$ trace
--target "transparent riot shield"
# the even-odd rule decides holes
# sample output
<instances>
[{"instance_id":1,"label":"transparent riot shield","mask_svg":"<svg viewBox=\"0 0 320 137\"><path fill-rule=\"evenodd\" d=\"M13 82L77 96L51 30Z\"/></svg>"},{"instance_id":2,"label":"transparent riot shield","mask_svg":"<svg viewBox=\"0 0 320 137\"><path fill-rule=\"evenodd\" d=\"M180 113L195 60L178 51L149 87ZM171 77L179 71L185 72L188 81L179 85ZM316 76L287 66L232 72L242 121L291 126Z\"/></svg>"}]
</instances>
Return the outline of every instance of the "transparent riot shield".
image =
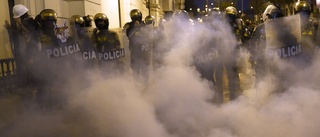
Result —
<instances>
[{"instance_id":1,"label":"transparent riot shield","mask_svg":"<svg viewBox=\"0 0 320 137\"><path fill-rule=\"evenodd\" d=\"M125 56L122 58L121 58L124 63L125 61L125 70L130 70L130 56L129 45L129 41L126 35L124 34L127 33L123 31L126 31L121 28L113 28L109 30L116 32L119 38L121 44L121 48L123 48L125 52Z\"/></svg>"},{"instance_id":2,"label":"transparent riot shield","mask_svg":"<svg viewBox=\"0 0 320 137\"><path fill-rule=\"evenodd\" d=\"M65 34L68 35L68 37L72 37L75 41L79 41L78 39L78 35L73 21L68 18L58 17L57 22L57 27L65 27L66 31L64 32L69 34Z\"/></svg>"},{"instance_id":3,"label":"transparent riot shield","mask_svg":"<svg viewBox=\"0 0 320 137\"><path fill-rule=\"evenodd\" d=\"M52 25L54 25L54 35L57 39L57 42L54 42L59 45L46 45L50 43L41 43L41 51L42 49L45 53L46 52L48 58L58 58L66 56L68 56L76 54L81 57L79 53L80 53L80 49L79 40L77 36L77 34L74 28L75 27L70 27L70 23L69 19L60 17L56 20L58 21Z\"/></svg>"},{"instance_id":4,"label":"transparent riot shield","mask_svg":"<svg viewBox=\"0 0 320 137\"><path fill-rule=\"evenodd\" d=\"M298 54L302 52L301 41L301 30L300 15L292 15L294 16L290 16L274 19L270 19L265 22L266 48L266 54L268 58L272 58L276 57L283 58L287 58L298 55Z\"/></svg>"}]
</instances>

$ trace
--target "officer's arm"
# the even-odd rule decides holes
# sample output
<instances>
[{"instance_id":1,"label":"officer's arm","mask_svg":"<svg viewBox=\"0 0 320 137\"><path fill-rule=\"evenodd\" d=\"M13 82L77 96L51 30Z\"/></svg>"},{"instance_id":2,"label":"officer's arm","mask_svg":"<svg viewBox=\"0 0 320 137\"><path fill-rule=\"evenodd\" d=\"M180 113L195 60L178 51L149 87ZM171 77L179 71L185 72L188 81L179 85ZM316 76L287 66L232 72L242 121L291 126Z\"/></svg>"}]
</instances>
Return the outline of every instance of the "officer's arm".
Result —
<instances>
[{"instance_id":1,"label":"officer's arm","mask_svg":"<svg viewBox=\"0 0 320 137\"><path fill-rule=\"evenodd\" d=\"M97 49L97 42L96 38L97 40L97 35L98 29L96 28L94 28L92 35L92 40L94 44L93 43L94 47L95 48Z\"/></svg>"},{"instance_id":2,"label":"officer's arm","mask_svg":"<svg viewBox=\"0 0 320 137\"><path fill-rule=\"evenodd\" d=\"M113 34L115 39L115 43L116 49L120 49L121 47L121 46L118 34L114 32Z\"/></svg>"}]
</instances>

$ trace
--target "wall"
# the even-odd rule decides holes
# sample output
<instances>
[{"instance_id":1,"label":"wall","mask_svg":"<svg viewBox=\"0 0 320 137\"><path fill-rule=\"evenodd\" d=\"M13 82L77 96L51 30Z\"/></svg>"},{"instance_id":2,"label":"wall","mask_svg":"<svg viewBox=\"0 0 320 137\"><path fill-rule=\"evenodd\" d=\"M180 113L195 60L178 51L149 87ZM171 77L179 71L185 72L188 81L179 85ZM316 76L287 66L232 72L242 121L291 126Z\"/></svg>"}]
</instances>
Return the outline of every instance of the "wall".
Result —
<instances>
[{"instance_id":1,"label":"wall","mask_svg":"<svg viewBox=\"0 0 320 137\"><path fill-rule=\"evenodd\" d=\"M42 9L49 8L54 9L57 13L59 17L65 18L69 18L73 15L94 15L100 12L105 13L109 17L110 21L110 28L118 28L124 26L125 23L131 21L129 14L132 9L139 9L142 13L144 19L149 13L149 9L146 7L147 1L150 1L152 6L151 11L151 15L153 15L157 20L162 17L163 13L162 11L172 11L175 7L175 3L183 1L185 0L15 0L15 3L21 3L25 5L30 9L30 13L33 17L39 13ZM120 2L120 7L119 5Z\"/></svg>"},{"instance_id":2,"label":"wall","mask_svg":"<svg viewBox=\"0 0 320 137\"><path fill-rule=\"evenodd\" d=\"M118 0L114 0L110 1L112 0L106 1L107 0L103 0L101 1L102 13L106 14L109 20L109 28L121 28L120 20L119 17L120 17L119 10L119 4Z\"/></svg>"},{"instance_id":3,"label":"wall","mask_svg":"<svg viewBox=\"0 0 320 137\"><path fill-rule=\"evenodd\" d=\"M130 15L130 11L133 9L139 9L142 13L144 19L148 14L149 12L144 2L146 1L144 0L120 0L120 5L121 21L121 26L123 27L125 23L130 22L131 20Z\"/></svg>"},{"instance_id":4,"label":"wall","mask_svg":"<svg viewBox=\"0 0 320 137\"><path fill-rule=\"evenodd\" d=\"M99 2L100 3L90 1L84 1L84 11L85 15L93 15L93 16L97 13L101 12L101 3Z\"/></svg>"},{"instance_id":5,"label":"wall","mask_svg":"<svg viewBox=\"0 0 320 137\"><path fill-rule=\"evenodd\" d=\"M8 1L6 0L2 0L2 3L0 5L0 59L13 57L11 50L10 42L9 41L9 37L6 28L4 27L5 23L5 20L8 20L10 22Z\"/></svg>"}]
</instances>

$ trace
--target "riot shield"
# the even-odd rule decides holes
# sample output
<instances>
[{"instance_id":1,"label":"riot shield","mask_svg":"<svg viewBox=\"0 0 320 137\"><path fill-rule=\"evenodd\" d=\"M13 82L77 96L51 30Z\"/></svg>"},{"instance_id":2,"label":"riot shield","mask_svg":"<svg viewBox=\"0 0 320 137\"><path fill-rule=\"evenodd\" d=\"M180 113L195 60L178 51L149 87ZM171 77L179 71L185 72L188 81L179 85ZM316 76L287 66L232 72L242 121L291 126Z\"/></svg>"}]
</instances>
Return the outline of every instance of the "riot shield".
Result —
<instances>
[{"instance_id":1,"label":"riot shield","mask_svg":"<svg viewBox=\"0 0 320 137\"><path fill-rule=\"evenodd\" d=\"M70 37L74 37L72 38L76 41L80 41L78 39L78 35L76 29L74 21L71 19L59 17L57 20L57 26L61 26L66 25L68 30L67 31Z\"/></svg>"},{"instance_id":2,"label":"riot shield","mask_svg":"<svg viewBox=\"0 0 320 137\"><path fill-rule=\"evenodd\" d=\"M281 17L283 18L270 19L265 22L266 44L266 54L269 59L274 57L281 58L288 58L297 55L302 52L301 41L301 30L300 15L292 15L294 16Z\"/></svg>"},{"instance_id":3,"label":"riot shield","mask_svg":"<svg viewBox=\"0 0 320 137\"><path fill-rule=\"evenodd\" d=\"M125 56L122 58L121 59L124 63L125 61L125 70L129 70L130 68L130 56L129 45L129 41L125 34L124 30L121 28L112 28L109 30L116 32L119 38L121 44L121 48L125 49L124 50Z\"/></svg>"},{"instance_id":4,"label":"riot shield","mask_svg":"<svg viewBox=\"0 0 320 137\"><path fill-rule=\"evenodd\" d=\"M40 49L46 53L48 58L57 58L77 54L77 56L81 57L80 54L78 54L80 51L79 41L74 27L70 27L70 23L69 19L60 17L56 20L58 21L52 25L54 25L54 37L57 37L56 42L53 43L56 45L51 45L50 43L46 43L45 40L43 44L41 41L41 47Z\"/></svg>"}]
</instances>

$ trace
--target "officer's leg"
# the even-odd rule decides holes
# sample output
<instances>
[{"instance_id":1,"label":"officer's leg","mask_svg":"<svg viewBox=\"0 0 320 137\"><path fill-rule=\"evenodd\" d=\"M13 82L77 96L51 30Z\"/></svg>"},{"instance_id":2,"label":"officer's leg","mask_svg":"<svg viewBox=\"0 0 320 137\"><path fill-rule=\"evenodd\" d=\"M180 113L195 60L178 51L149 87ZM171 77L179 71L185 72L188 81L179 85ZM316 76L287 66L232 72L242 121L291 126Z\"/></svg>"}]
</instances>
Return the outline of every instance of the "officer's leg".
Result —
<instances>
[{"instance_id":1,"label":"officer's leg","mask_svg":"<svg viewBox=\"0 0 320 137\"><path fill-rule=\"evenodd\" d=\"M209 81L210 83L210 89L212 92L212 93L216 92L214 87L215 83L214 76L214 69L213 65L209 66L204 66L206 67L201 69L201 67L198 71L200 72L202 78L203 78ZM214 97L209 99L212 100L210 101L214 102Z\"/></svg>"},{"instance_id":2,"label":"officer's leg","mask_svg":"<svg viewBox=\"0 0 320 137\"><path fill-rule=\"evenodd\" d=\"M149 81L150 76L152 67L151 64L152 66L151 61L151 59L141 59L142 61L141 70L141 74L142 82L146 83L146 85Z\"/></svg>"},{"instance_id":3,"label":"officer's leg","mask_svg":"<svg viewBox=\"0 0 320 137\"><path fill-rule=\"evenodd\" d=\"M140 80L141 78L140 71L141 73L141 63L138 59L134 58L131 57L131 61L130 65L133 75L134 78Z\"/></svg>"},{"instance_id":4,"label":"officer's leg","mask_svg":"<svg viewBox=\"0 0 320 137\"><path fill-rule=\"evenodd\" d=\"M215 90L216 88L214 98L214 103L221 104L222 104L224 99L223 94L223 67L224 69L223 64L223 63L224 62L221 61L217 62L214 68L215 82Z\"/></svg>"},{"instance_id":5,"label":"officer's leg","mask_svg":"<svg viewBox=\"0 0 320 137\"><path fill-rule=\"evenodd\" d=\"M231 62L225 64L227 74L229 90L230 96L230 100L234 100L235 99L242 94L240 87L240 81L239 74L237 68L237 63L236 65L235 61L231 61Z\"/></svg>"}]
</instances>

